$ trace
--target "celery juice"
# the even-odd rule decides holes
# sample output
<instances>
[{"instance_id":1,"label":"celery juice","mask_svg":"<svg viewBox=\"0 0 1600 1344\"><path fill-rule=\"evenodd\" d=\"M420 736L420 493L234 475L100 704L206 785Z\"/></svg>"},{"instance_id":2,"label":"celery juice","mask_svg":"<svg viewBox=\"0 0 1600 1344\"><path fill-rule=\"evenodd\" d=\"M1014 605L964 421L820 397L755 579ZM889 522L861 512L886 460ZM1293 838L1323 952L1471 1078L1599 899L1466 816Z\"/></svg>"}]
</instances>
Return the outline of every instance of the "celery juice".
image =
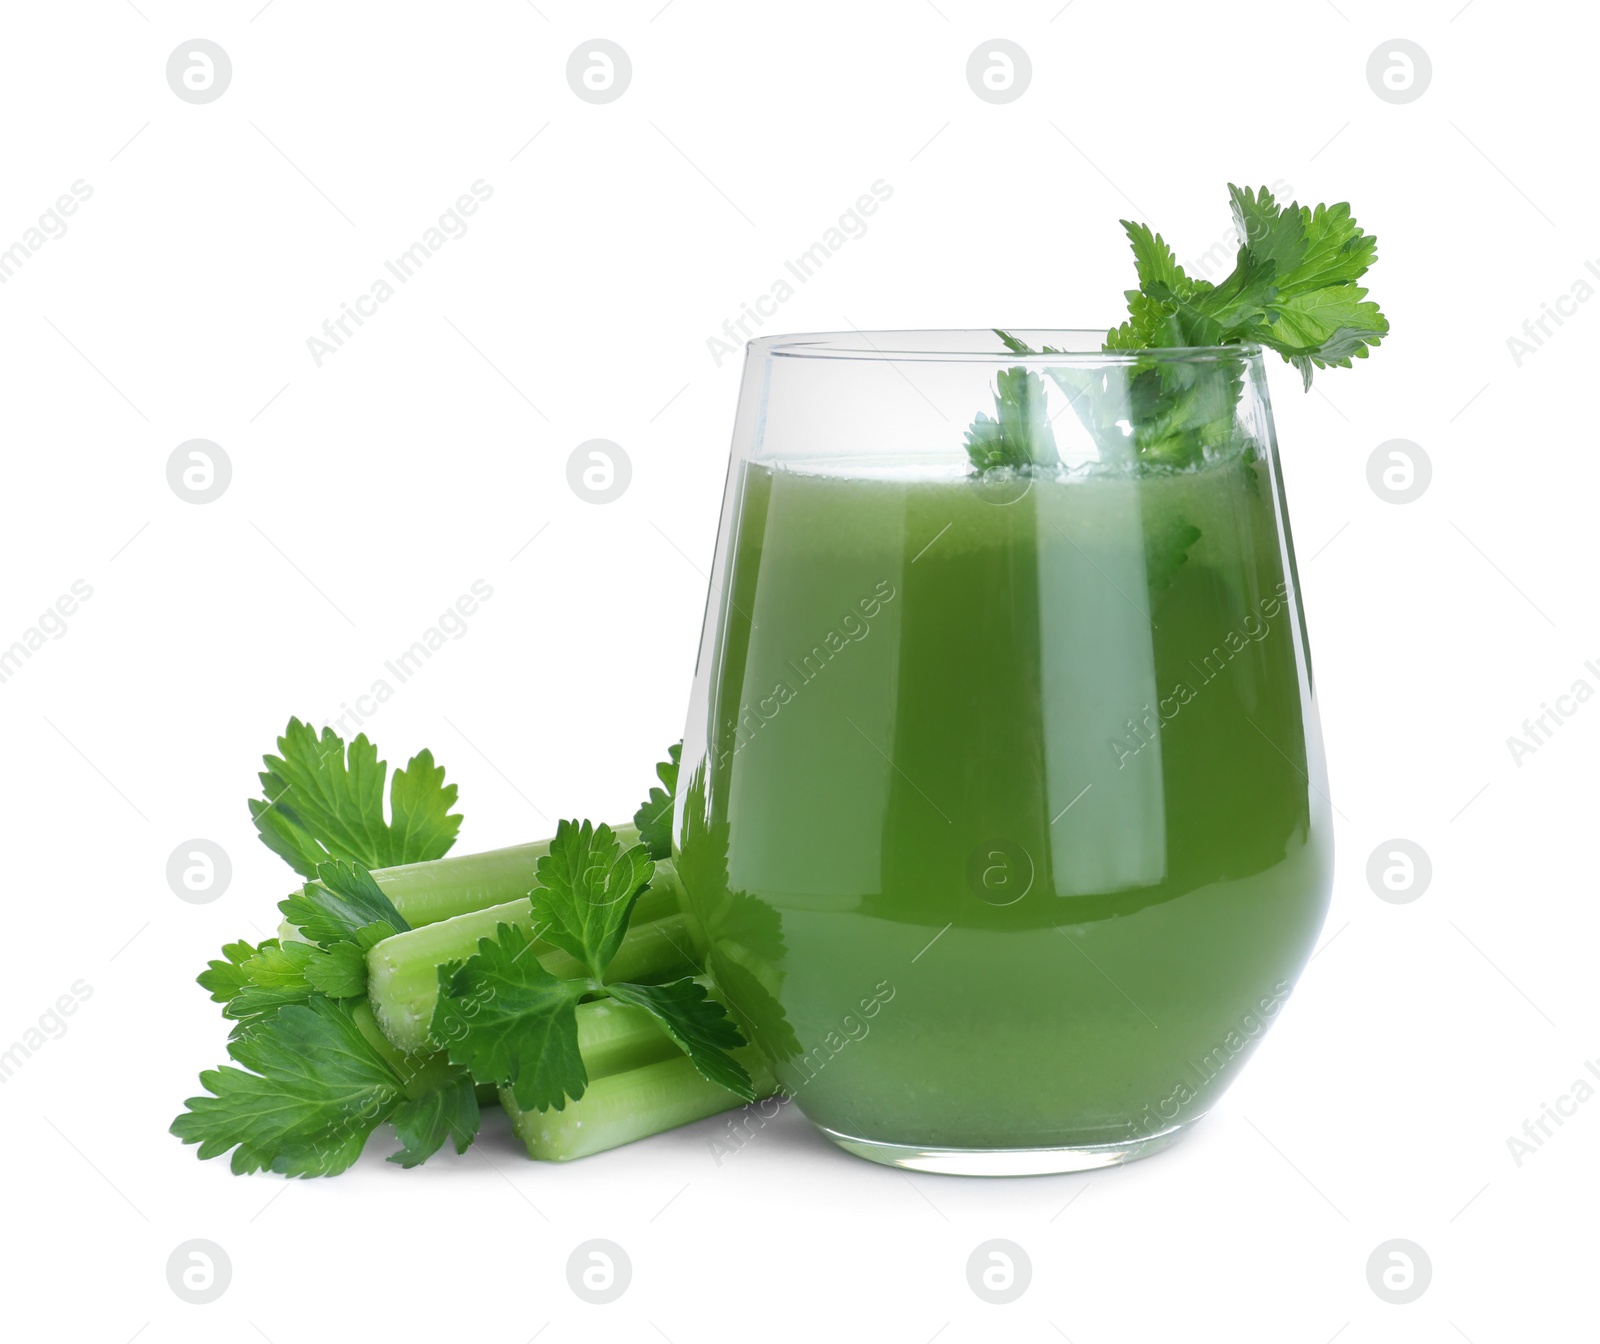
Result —
<instances>
[{"instance_id":1,"label":"celery juice","mask_svg":"<svg viewBox=\"0 0 1600 1344\"><path fill-rule=\"evenodd\" d=\"M757 954L733 951L751 975L718 974L803 1112L837 1139L932 1149L1032 1149L1154 1142L1212 1104L1280 1008L1320 929L1331 881L1331 831L1297 595L1266 466L1238 454L1188 471L1134 476L1022 473L995 485L945 467L851 462L838 473L744 464L730 490L733 517L704 703L698 796L711 830L685 829L681 871L702 912L731 889L776 914L782 933Z\"/></svg>"}]
</instances>

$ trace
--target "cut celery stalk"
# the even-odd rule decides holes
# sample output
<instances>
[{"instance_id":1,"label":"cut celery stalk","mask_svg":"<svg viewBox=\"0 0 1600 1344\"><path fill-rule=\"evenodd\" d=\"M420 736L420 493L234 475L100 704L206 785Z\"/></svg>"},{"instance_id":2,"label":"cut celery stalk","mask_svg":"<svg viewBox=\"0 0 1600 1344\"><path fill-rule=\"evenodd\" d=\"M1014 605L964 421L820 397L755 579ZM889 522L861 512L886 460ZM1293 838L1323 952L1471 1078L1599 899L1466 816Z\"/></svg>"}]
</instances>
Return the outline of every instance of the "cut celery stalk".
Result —
<instances>
[{"instance_id":1,"label":"cut celery stalk","mask_svg":"<svg viewBox=\"0 0 1600 1344\"><path fill-rule=\"evenodd\" d=\"M579 1050L588 1076L592 1080L644 1067L682 1054L678 1046L666 1035L655 1018L643 1009L611 1000L602 999L579 1005L576 1011Z\"/></svg>"},{"instance_id":2,"label":"cut celery stalk","mask_svg":"<svg viewBox=\"0 0 1600 1344\"><path fill-rule=\"evenodd\" d=\"M453 855L434 860L373 870L372 877L408 923L415 928L526 897L537 884L537 861L549 853L552 841L548 839L473 854ZM630 823L612 827L624 850L639 842L638 829ZM297 941L300 932L286 921L281 922L278 937Z\"/></svg>"},{"instance_id":3,"label":"cut celery stalk","mask_svg":"<svg viewBox=\"0 0 1600 1344\"><path fill-rule=\"evenodd\" d=\"M549 1161L568 1161L610 1149L746 1104L740 1096L701 1076L688 1057L675 1052L673 1057L599 1078L592 1078L582 1098L561 1110L524 1111L517 1107L509 1089L501 1088L501 1103L532 1158ZM747 1046L732 1052L751 1074L758 1096L769 1096L777 1089L771 1070L757 1050Z\"/></svg>"}]
</instances>

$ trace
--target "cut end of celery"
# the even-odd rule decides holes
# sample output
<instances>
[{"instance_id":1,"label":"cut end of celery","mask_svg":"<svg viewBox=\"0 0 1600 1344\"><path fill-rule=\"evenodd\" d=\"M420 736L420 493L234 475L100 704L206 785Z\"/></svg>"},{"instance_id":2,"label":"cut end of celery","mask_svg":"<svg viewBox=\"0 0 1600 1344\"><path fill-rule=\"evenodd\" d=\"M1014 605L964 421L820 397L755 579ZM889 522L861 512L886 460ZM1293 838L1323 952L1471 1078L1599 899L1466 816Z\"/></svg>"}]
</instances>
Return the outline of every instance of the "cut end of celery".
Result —
<instances>
[{"instance_id":1,"label":"cut end of celery","mask_svg":"<svg viewBox=\"0 0 1600 1344\"><path fill-rule=\"evenodd\" d=\"M494 936L503 923L527 929L532 925L531 908L524 899L463 914L394 935L375 944L367 954L369 999L378 1022L390 1042L407 1054L428 1047L432 1018L438 995L438 966L473 956L480 939Z\"/></svg>"}]
</instances>

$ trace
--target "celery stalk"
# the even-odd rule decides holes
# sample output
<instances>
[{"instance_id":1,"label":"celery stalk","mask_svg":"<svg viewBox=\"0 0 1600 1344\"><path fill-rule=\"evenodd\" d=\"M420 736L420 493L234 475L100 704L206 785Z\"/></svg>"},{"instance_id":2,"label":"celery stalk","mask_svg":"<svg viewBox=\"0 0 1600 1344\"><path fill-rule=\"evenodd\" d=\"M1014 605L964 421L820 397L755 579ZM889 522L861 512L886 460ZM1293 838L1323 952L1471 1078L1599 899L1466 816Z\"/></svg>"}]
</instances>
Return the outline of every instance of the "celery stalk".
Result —
<instances>
[{"instance_id":1,"label":"celery stalk","mask_svg":"<svg viewBox=\"0 0 1600 1344\"><path fill-rule=\"evenodd\" d=\"M451 855L439 859L374 870L371 875L406 921L415 928L526 897L537 884L537 861L550 852L551 839L537 841L473 854ZM629 822L612 828L625 849L638 842L638 829ZM285 921L280 925L279 938L296 939L299 931Z\"/></svg>"},{"instance_id":2,"label":"celery stalk","mask_svg":"<svg viewBox=\"0 0 1600 1344\"><path fill-rule=\"evenodd\" d=\"M443 1051L428 1055L403 1055L384 1037L368 1005L358 1001L352 1008L352 1015L359 1031L391 1065L405 1082L407 1094L412 1097L420 1096L449 1076L452 1067Z\"/></svg>"},{"instance_id":3,"label":"celery stalk","mask_svg":"<svg viewBox=\"0 0 1600 1344\"><path fill-rule=\"evenodd\" d=\"M678 1047L664 1032L654 1017L643 1009L609 1000L597 1000L579 1005L576 1011L579 1049L590 1080L630 1071L681 1055Z\"/></svg>"},{"instance_id":4,"label":"celery stalk","mask_svg":"<svg viewBox=\"0 0 1600 1344\"><path fill-rule=\"evenodd\" d=\"M541 1160L568 1161L629 1143L746 1104L740 1097L703 1077L686 1056L676 1054L664 1060L591 1080L582 1098L559 1111L521 1111L508 1089L501 1089L501 1102L531 1157ZM732 1052L749 1072L760 1095L767 1096L777 1089L769 1066L757 1050L748 1046Z\"/></svg>"}]
</instances>

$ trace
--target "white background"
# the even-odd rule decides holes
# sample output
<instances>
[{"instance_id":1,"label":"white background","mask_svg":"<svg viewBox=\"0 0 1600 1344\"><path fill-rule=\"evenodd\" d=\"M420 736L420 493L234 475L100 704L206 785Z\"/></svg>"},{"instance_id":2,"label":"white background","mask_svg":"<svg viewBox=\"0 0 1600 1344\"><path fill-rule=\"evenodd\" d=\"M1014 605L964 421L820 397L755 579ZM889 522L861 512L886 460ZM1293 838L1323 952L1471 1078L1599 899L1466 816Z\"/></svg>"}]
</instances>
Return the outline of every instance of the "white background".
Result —
<instances>
[{"instance_id":1,"label":"white background","mask_svg":"<svg viewBox=\"0 0 1600 1344\"><path fill-rule=\"evenodd\" d=\"M1596 31L1576 5L1247 1L1226 5L890 0L775 5L487 0L456 6L89 0L7 7L0 67L5 144L0 249L16 241L80 178L93 196L0 287L5 443L0 646L82 579L94 594L0 689L7 874L1 1045L20 1038L78 980L93 994L4 1084L6 1326L16 1336L90 1340L460 1338L487 1341L804 1339L923 1340L1525 1341L1591 1331L1598 1097L1517 1166L1506 1143L1600 1056L1593 865L1595 701L1518 766L1505 741L1596 661L1594 368L1600 304L1583 305L1519 368L1506 342L1600 258L1588 136ZM1339 875L1323 943L1282 1021L1211 1117L1168 1154L1106 1174L993 1183L906 1175L838 1154L790 1115L717 1166L710 1122L564 1168L527 1163L496 1115L475 1151L408 1173L382 1161L386 1140L337 1181L234 1178L165 1133L226 1034L192 977L223 941L269 931L289 882L246 818L257 760L290 714L332 721L476 579L494 596L366 725L391 760L430 745L462 788L462 852L547 834L557 815L628 816L662 747L683 731L740 363L714 363L706 342L881 177L894 195L765 328L1108 325L1132 272L1118 217L1148 218L1188 261L1227 235L1226 182L1286 182L1303 201L1347 199L1381 244L1372 283L1394 329L1372 359L1305 394L1279 364L1272 382L1338 812ZM306 343L479 178L494 192L458 237L319 368ZM595 1308L568 1291L566 1256L590 1236L625 1246L635 1277L621 1301ZM966 1285L967 1255L992 1236L1026 1248L1034 1282L1012 1306L986 1305ZM965 83L969 52L1000 35L1031 53L1032 87L1007 106L982 102ZM609 106L581 102L564 79L569 52L599 35L630 53L632 86ZM193 1307L168 1290L167 1255L193 1236L224 1246L234 1277L220 1301ZM621 500L596 508L567 487L568 454L594 436L622 444L635 474ZM169 52L199 35L231 54L232 85L210 105L181 102L164 80ZM164 878L169 854L199 836L232 856L232 885L211 905L180 903ZM1434 1280L1413 1305L1386 1304L1367 1285L1371 1250L1397 1236L1426 1248ZM1380 902L1364 878L1368 854L1394 836L1427 850L1433 882L1409 905ZM221 499L197 507L167 487L168 455L197 436L224 446L234 475ZM1368 87L1368 54L1397 35L1424 47L1434 71L1422 98L1395 106ZM1416 503L1389 504L1367 485L1368 456L1392 437L1423 445L1434 479Z\"/></svg>"}]
</instances>

